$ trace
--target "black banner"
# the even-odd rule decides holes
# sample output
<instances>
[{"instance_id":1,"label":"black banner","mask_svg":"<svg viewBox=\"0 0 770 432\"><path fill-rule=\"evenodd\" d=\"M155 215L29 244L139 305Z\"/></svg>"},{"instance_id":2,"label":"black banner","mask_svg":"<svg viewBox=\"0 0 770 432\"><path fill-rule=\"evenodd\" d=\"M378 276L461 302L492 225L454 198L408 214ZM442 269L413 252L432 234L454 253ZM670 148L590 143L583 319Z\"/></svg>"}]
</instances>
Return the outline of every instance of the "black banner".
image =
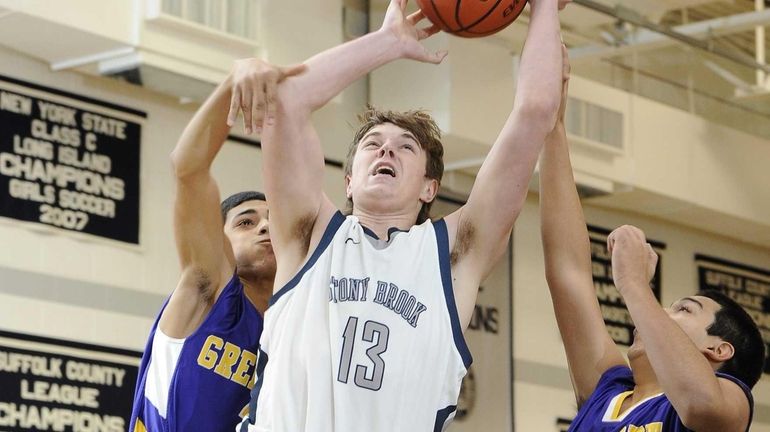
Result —
<instances>
[{"instance_id":1,"label":"black banner","mask_svg":"<svg viewBox=\"0 0 770 432\"><path fill-rule=\"evenodd\" d=\"M68 431L123 432L128 428L134 390L141 353L0 331L0 432L45 431Z\"/></svg>"},{"instance_id":2,"label":"black banner","mask_svg":"<svg viewBox=\"0 0 770 432\"><path fill-rule=\"evenodd\" d=\"M633 341L633 323L624 301L614 285L612 275L611 256L606 245L607 238L611 231L606 229L588 225L590 243L593 279L596 293L608 332L616 343L629 347ZM659 259L655 274L650 284L656 299L660 302L661 298L661 277L662 257L660 253L666 247L662 242L647 240L659 255Z\"/></svg>"},{"instance_id":3,"label":"black banner","mask_svg":"<svg viewBox=\"0 0 770 432\"><path fill-rule=\"evenodd\" d=\"M133 117L138 116L136 111L127 109L8 78L0 77L0 216L49 225L64 229L135 244L139 243L139 177L141 124L113 116L112 111L122 111ZM83 109L77 100L86 101L89 109ZM44 95L54 96L67 95L59 98L49 98Z\"/></svg>"},{"instance_id":4,"label":"black banner","mask_svg":"<svg viewBox=\"0 0 770 432\"><path fill-rule=\"evenodd\" d=\"M700 290L714 289L723 292L743 307L754 320L758 326L766 345L766 352L770 354L770 271L734 262L708 256L696 254L695 258L697 266L699 285ZM764 373L770 373L770 360L766 357L765 362Z\"/></svg>"}]
</instances>

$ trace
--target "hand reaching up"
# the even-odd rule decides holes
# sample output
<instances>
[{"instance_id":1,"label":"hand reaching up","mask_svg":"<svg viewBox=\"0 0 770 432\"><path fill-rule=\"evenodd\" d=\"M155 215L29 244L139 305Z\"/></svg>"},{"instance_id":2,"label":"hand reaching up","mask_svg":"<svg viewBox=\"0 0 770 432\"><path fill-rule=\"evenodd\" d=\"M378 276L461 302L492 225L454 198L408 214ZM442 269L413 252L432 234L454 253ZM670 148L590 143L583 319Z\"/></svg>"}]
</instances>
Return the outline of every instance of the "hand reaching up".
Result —
<instances>
[{"instance_id":1,"label":"hand reaching up","mask_svg":"<svg viewBox=\"0 0 770 432\"><path fill-rule=\"evenodd\" d=\"M421 28L417 26L425 17L422 11L418 11L406 17L405 12L408 0L391 0L388 8L380 31L390 32L396 37L402 57L424 62L438 64L446 57L447 51L432 52L419 42L438 32L440 28L435 25L431 25Z\"/></svg>"},{"instance_id":2,"label":"hand reaching up","mask_svg":"<svg viewBox=\"0 0 770 432\"><path fill-rule=\"evenodd\" d=\"M255 58L236 60L231 73L232 92L230 107L227 120L228 126L232 127L235 123L239 110L243 113L244 128L247 134L261 130L264 124L272 124L275 116L277 87L279 83L289 77L301 74L306 70L306 66L302 64L286 67L278 67Z\"/></svg>"}]
</instances>

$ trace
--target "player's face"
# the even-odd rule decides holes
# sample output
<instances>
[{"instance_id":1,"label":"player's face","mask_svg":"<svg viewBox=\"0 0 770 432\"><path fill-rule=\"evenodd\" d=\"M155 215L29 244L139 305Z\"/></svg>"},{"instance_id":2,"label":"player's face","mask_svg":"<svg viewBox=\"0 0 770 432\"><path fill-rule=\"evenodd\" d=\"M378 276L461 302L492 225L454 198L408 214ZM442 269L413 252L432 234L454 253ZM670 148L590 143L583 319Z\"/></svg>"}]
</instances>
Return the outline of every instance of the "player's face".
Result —
<instances>
[{"instance_id":1,"label":"player's face","mask_svg":"<svg viewBox=\"0 0 770 432\"><path fill-rule=\"evenodd\" d=\"M710 348L715 346L721 339L716 336L708 335L707 330L714 321L717 312L720 310L721 306L713 300L709 298L700 296L693 296L680 299L672 304L671 307L665 309L669 316L683 331L692 341L701 352L704 352ZM635 333L634 343L629 350L629 358L636 352L643 350L643 340Z\"/></svg>"},{"instance_id":2,"label":"player's face","mask_svg":"<svg viewBox=\"0 0 770 432\"><path fill-rule=\"evenodd\" d=\"M375 211L419 211L422 203L433 200L438 185L436 181L425 177L427 156L412 133L391 123L385 123L374 127L360 140L351 169L351 175L346 178L347 194L358 208L367 208Z\"/></svg>"},{"instance_id":3,"label":"player's face","mask_svg":"<svg viewBox=\"0 0 770 432\"><path fill-rule=\"evenodd\" d=\"M229 211L225 223L224 231L231 244L239 274L243 275L249 272L255 272L262 275L267 274L275 275L275 258L270 238L269 230L268 209L266 202L258 200L250 200L240 204Z\"/></svg>"}]
</instances>

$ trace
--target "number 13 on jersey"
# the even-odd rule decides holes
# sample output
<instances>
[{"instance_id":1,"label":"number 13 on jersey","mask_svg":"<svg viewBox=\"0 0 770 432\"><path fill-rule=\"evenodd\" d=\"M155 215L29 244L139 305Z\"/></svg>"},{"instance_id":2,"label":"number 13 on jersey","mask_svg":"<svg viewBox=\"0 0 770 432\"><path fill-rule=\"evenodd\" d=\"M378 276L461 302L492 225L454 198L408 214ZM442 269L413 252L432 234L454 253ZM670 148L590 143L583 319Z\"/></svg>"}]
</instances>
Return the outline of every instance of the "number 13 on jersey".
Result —
<instances>
[{"instance_id":1,"label":"number 13 on jersey","mask_svg":"<svg viewBox=\"0 0 770 432\"><path fill-rule=\"evenodd\" d=\"M363 326L361 341L375 343L366 350L366 355L372 364L366 365L357 364L355 368L354 381L355 385L361 388L376 391L381 388L385 367L385 363L382 356L388 348L389 329L385 324L369 320ZM358 318L350 316L342 336L343 341L337 381L348 384L353 352L357 339Z\"/></svg>"}]
</instances>

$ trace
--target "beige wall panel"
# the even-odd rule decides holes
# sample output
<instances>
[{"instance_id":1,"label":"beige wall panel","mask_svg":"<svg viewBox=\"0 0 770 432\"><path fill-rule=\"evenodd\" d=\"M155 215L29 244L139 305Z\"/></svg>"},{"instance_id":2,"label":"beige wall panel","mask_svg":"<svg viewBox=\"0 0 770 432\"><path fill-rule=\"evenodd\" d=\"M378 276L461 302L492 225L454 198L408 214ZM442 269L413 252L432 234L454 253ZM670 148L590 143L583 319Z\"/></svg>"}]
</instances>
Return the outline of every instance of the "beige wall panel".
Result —
<instances>
[{"instance_id":1,"label":"beige wall panel","mask_svg":"<svg viewBox=\"0 0 770 432\"><path fill-rule=\"evenodd\" d=\"M767 141L744 133L711 123L688 114L636 96L634 102L633 147L635 162L635 184L643 188L745 219L766 223L770 214L770 188L760 186L770 184L770 173L765 164L770 158L770 148Z\"/></svg>"},{"instance_id":2,"label":"beige wall panel","mask_svg":"<svg viewBox=\"0 0 770 432\"><path fill-rule=\"evenodd\" d=\"M126 43L131 43L135 37L133 21L134 16L135 1L117 0L66 0L66 7L52 7L53 4L62 2L46 0L0 0L0 7L6 8L53 22L66 23L71 26L97 35Z\"/></svg>"},{"instance_id":3,"label":"beige wall panel","mask_svg":"<svg viewBox=\"0 0 770 432\"><path fill-rule=\"evenodd\" d=\"M527 391L532 391L535 399L544 393L522 383L557 388L570 388L567 371L567 365L545 281L539 230L539 211L536 197L530 196L517 223L514 235L514 347L516 391L515 407L517 430L556 430L553 421L558 416L574 415L574 405L535 403L529 406ZM763 249L732 241L723 237L644 217L591 207L590 202L585 208L587 223L610 229L626 223L635 225L645 230L649 238L666 243L666 248L662 255L662 303L667 306L677 299L697 291L698 285L694 254L702 253L764 268L770 263L770 250ZM754 389L757 412L752 430L770 430L770 379L764 377ZM561 380L553 380L554 375L561 375ZM571 392L567 391L568 400L572 398ZM538 407L533 413L528 407ZM560 400L557 396L551 395L553 400Z\"/></svg>"}]
</instances>

